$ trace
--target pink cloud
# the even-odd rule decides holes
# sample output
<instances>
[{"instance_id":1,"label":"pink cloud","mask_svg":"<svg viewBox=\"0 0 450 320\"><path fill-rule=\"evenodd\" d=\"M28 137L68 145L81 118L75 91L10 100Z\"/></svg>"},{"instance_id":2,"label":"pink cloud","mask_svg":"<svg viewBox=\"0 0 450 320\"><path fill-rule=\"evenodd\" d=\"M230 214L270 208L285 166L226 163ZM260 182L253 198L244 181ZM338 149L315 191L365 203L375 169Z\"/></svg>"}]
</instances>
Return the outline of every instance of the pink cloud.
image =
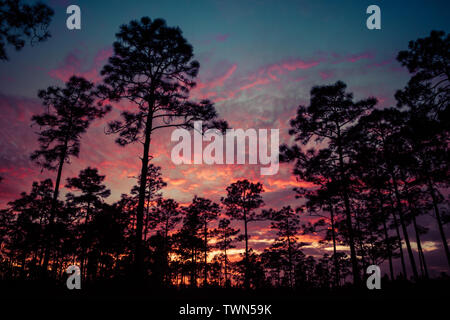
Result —
<instances>
[{"instance_id":1,"label":"pink cloud","mask_svg":"<svg viewBox=\"0 0 450 320\"><path fill-rule=\"evenodd\" d=\"M299 69L308 69L313 67L319 64L319 61L306 62L301 60L296 60L292 61L291 61L283 63L282 66L285 69L289 71L293 71Z\"/></svg>"},{"instance_id":2,"label":"pink cloud","mask_svg":"<svg viewBox=\"0 0 450 320\"><path fill-rule=\"evenodd\" d=\"M237 65L235 64L234 64L227 70L225 74L207 82L198 81L196 89L206 89L204 88L210 89L223 86L225 81L229 79L237 69Z\"/></svg>"},{"instance_id":3,"label":"pink cloud","mask_svg":"<svg viewBox=\"0 0 450 320\"><path fill-rule=\"evenodd\" d=\"M108 58L113 53L112 48L108 47L99 50L96 54L94 58L92 63L87 63L79 51L75 51L71 52L67 55L62 63L56 68L49 71L48 73L51 77L65 82L73 75L81 76L93 82L99 82L101 78L99 71Z\"/></svg>"},{"instance_id":4,"label":"pink cloud","mask_svg":"<svg viewBox=\"0 0 450 320\"><path fill-rule=\"evenodd\" d=\"M240 88L241 92L242 91L249 89L258 85L262 85L266 84L270 82L270 80L266 78L262 79L259 79L249 84L245 85L241 87Z\"/></svg>"},{"instance_id":5,"label":"pink cloud","mask_svg":"<svg viewBox=\"0 0 450 320\"><path fill-rule=\"evenodd\" d=\"M226 41L229 37L229 34L219 34L215 35L209 35L202 39L199 39L200 42L205 45L208 45L215 42L222 42Z\"/></svg>"},{"instance_id":6,"label":"pink cloud","mask_svg":"<svg viewBox=\"0 0 450 320\"><path fill-rule=\"evenodd\" d=\"M216 36L215 39L218 42L222 42L226 41L229 37L229 35L227 34L220 34Z\"/></svg>"},{"instance_id":7,"label":"pink cloud","mask_svg":"<svg viewBox=\"0 0 450 320\"><path fill-rule=\"evenodd\" d=\"M375 56L372 53L368 52L364 53L349 56L346 60L350 62L356 62L362 59L371 59Z\"/></svg>"},{"instance_id":8,"label":"pink cloud","mask_svg":"<svg viewBox=\"0 0 450 320\"><path fill-rule=\"evenodd\" d=\"M375 56L375 54L371 52L366 51L366 52L357 53L353 54L347 54L343 56L337 53L332 53L331 55L335 60L330 63L338 63L349 62L354 63L364 59L373 59Z\"/></svg>"},{"instance_id":9,"label":"pink cloud","mask_svg":"<svg viewBox=\"0 0 450 320\"><path fill-rule=\"evenodd\" d=\"M279 80L275 74L274 75L275 71L278 75L282 75L296 70L299 69L303 70L311 68L318 65L321 62L318 60L310 61L306 61L298 59L296 60L290 60L270 65L266 67L267 73L270 78L275 81Z\"/></svg>"},{"instance_id":10,"label":"pink cloud","mask_svg":"<svg viewBox=\"0 0 450 320\"><path fill-rule=\"evenodd\" d=\"M319 74L322 79L322 80L326 80L333 76L333 72L329 71L331 72L319 72Z\"/></svg>"}]
</instances>

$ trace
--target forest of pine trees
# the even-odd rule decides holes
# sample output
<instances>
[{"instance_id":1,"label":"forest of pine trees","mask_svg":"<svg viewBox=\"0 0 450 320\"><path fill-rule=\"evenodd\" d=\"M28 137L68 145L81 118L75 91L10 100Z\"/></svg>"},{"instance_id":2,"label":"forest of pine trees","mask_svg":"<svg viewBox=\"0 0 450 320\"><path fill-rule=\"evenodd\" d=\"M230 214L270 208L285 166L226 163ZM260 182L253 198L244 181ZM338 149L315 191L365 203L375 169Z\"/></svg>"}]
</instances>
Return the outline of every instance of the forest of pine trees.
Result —
<instances>
[{"instance_id":1,"label":"forest of pine trees","mask_svg":"<svg viewBox=\"0 0 450 320\"><path fill-rule=\"evenodd\" d=\"M40 147L31 154L31 159L43 170L48 170L54 178L32 182L30 191L22 193L0 211L0 280L66 280L66 267L74 264L80 266L83 283L91 284L106 280L143 280L155 287L236 287L248 289L280 287L296 289L313 288L330 289L363 282L368 265L385 265L385 279L423 281L431 278L422 238L429 231L419 223L421 215L431 216L440 237L439 249L450 265L447 224L449 220L449 157L450 35L434 30L427 37L411 41L407 50L398 53L397 61L412 74L406 87L398 90L395 96L397 105L381 110L372 96L357 101L344 81L312 87L308 105L299 105L290 122L290 134L295 142L280 146L281 160L294 166L292 173L298 180L313 183L313 188L297 188L292 191L298 199L298 207L268 208L264 202L264 187L260 182L241 179L221 189L222 198L218 203L197 194L188 205L181 205L176 200L164 197L162 192L167 185L160 167L152 164L152 137L162 128L192 128L193 121L202 120L206 128L226 129L229 125L219 117L212 102L190 100L189 92L194 87L200 64L194 60L193 48L183 36L180 29L167 26L164 20L146 18L121 26L113 46L115 51L101 71L103 82L97 86L83 78L72 76L62 88L53 86L39 91L44 113L34 115L31 120ZM101 168L86 167L75 176L62 181L63 170L83 156L83 136L89 126L110 111L109 101L120 102L128 99L134 109L122 112L122 117L109 123L106 133L115 137L118 144L124 147L133 143L141 142L140 169L134 187L117 202L107 202L111 192L105 184ZM261 252L251 247L249 224L266 222L276 235L270 246ZM303 251L302 235L317 234L332 250L320 257L307 256ZM229 253L236 247L243 248L240 257ZM63 198L59 191L64 185L69 191ZM316 217L315 223L306 223L310 217Z\"/></svg>"}]
</instances>

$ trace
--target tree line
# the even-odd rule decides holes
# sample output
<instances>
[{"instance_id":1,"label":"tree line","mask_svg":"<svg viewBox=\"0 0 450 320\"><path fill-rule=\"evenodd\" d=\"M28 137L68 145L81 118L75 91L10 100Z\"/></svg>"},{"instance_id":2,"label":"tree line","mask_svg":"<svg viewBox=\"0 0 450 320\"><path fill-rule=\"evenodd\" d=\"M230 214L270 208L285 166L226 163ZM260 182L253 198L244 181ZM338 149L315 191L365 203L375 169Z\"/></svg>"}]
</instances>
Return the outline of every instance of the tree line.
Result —
<instances>
[{"instance_id":1,"label":"tree line","mask_svg":"<svg viewBox=\"0 0 450 320\"><path fill-rule=\"evenodd\" d=\"M0 278L5 279L64 279L67 265L80 265L83 280L90 283L103 279L150 280L155 286L237 286L249 289L262 287L323 288L340 287L350 280L356 286L360 285L367 265L388 263L388 279L429 279L429 270L422 238L428 230L418 223L418 217L429 214L435 221L441 240L441 246L450 268L450 255L444 227L449 220L448 205L448 123L450 36L440 31L432 31L428 37L409 42L409 49L398 53L397 60L413 74L405 88L396 91L396 107L380 109L373 97L356 101L344 82L312 87L308 106L299 105L296 116L289 122L294 144L281 146L281 161L293 162L293 175L300 181L312 182L315 187L294 189L299 207L265 208L263 198L264 186L257 181L239 180L226 187L226 194L219 203L196 195L188 205L182 206L173 199L163 197L161 191L166 185L160 168L151 163L151 139L158 129L173 127L192 128L194 121L202 120L205 128L228 129L228 123L220 118L210 100L194 101L189 98L200 64L193 59L193 49L183 36L180 29L167 26L164 20L145 17L121 26L113 46L115 51L101 71L103 82L96 86L84 78L73 76L61 87L52 86L38 92L46 112L32 116L32 125L39 128L39 149L32 153L31 159L43 169L55 172L55 179L33 182L30 193L24 192L0 212ZM134 187L111 205L105 202L112 192L103 184L105 177L95 168L87 167L76 177L68 178L64 185L71 190L62 201L60 191L63 169L81 153L82 137L92 122L101 118L112 109L108 101L120 102L124 100L130 101L134 109L122 112L121 118L109 123L107 133L116 135L116 142L123 147L133 143L142 143L141 170ZM248 225L257 221L268 221L277 236L263 252L253 250ZM301 236L308 234L320 235L323 243L332 245L332 253L316 258L303 254ZM244 246L239 258L230 259L230 252L241 241ZM394 259L400 259L402 269L394 270ZM414 256L412 242L416 242L418 259ZM315 215L314 223L302 222ZM349 252L338 250L340 246L349 247Z\"/></svg>"}]
</instances>

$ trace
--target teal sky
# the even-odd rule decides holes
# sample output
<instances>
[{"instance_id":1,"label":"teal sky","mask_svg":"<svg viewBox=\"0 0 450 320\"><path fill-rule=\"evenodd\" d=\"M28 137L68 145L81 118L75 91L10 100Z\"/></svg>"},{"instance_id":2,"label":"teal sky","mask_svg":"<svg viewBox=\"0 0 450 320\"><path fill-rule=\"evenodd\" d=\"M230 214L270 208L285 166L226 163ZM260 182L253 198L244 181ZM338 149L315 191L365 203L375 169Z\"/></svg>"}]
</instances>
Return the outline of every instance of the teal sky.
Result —
<instances>
[{"instance_id":1,"label":"teal sky","mask_svg":"<svg viewBox=\"0 0 450 320\"><path fill-rule=\"evenodd\" d=\"M47 72L58 67L65 57L72 52L78 51L88 63L99 50L110 46L118 29L119 25L144 16L165 18L168 25L179 26L188 40L194 47L197 59L202 63L201 75L208 74L206 69L220 62L238 63L240 73L250 72L258 68L281 60L298 58L309 59L316 57L321 53L336 53L343 54L363 52L373 52L380 61L391 58L412 39L425 36L433 29L449 30L449 1L267 1L250 0L238 1L191 0L145 1L84 1L52 0L46 2L55 9L55 17L51 25L52 39L32 47L28 46L19 53L10 52L10 62L0 64L0 87L3 92L34 97L37 89L54 82ZM79 4L82 14L82 30L70 31L65 27L66 7L71 4ZM369 4L377 4L381 7L382 29L372 31L365 28L366 9Z\"/></svg>"}]
</instances>

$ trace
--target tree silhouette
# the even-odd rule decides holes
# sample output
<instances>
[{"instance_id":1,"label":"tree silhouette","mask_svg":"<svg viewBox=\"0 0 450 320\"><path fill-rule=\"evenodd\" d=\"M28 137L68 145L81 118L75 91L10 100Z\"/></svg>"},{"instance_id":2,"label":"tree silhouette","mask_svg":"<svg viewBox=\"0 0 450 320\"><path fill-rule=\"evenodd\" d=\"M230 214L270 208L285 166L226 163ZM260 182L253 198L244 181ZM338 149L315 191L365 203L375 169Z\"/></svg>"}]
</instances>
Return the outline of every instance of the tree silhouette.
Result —
<instances>
[{"instance_id":1,"label":"tree silhouette","mask_svg":"<svg viewBox=\"0 0 450 320\"><path fill-rule=\"evenodd\" d=\"M304 147L311 141L318 143L326 143L326 147L321 149L322 161L326 161L327 165L334 168L333 179L338 179L340 188L339 192L344 203L345 213L353 271L353 280L357 286L360 282L360 278L357 258L356 253L352 219L352 212L350 200L350 187L351 182L348 175L348 166L349 160L346 146L344 143L344 137L346 130L353 125L366 112L372 108L376 103L376 99L371 98L354 102L352 94L346 92L346 86L343 82L339 81L332 85L328 85L313 87L311 91L310 105L307 107L299 106L297 112L297 116L291 120L291 127L290 134L295 136L295 140L300 142ZM297 159L301 158L302 151L296 145L288 153L287 157L291 159ZM286 148L282 148L282 152L287 153Z\"/></svg>"},{"instance_id":2,"label":"tree silhouette","mask_svg":"<svg viewBox=\"0 0 450 320\"><path fill-rule=\"evenodd\" d=\"M103 183L105 176L98 174L98 170L95 168L86 167L88 168L81 170L78 177L68 178L67 181L66 188L73 190L77 190L81 192L80 196L69 192L66 196L67 200L74 206L79 207L82 211L83 217L86 223L88 223L91 217L92 210L102 205L103 199L109 197L111 193Z\"/></svg>"},{"instance_id":3,"label":"tree silhouette","mask_svg":"<svg viewBox=\"0 0 450 320\"><path fill-rule=\"evenodd\" d=\"M190 210L198 210L198 215L202 225L203 232L203 239L204 269L204 280L203 285L206 286L207 284L208 266L207 259L209 248L208 243L208 239L209 231L208 226L210 222L216 220L220 211L219 205L211 201L211 200L195 196L190 206Z\"/></svg>"},{"instance_id":4,"label":"tree silhouette","mask_svg":"<svg viewBox=\"0 0 450 320\"><path fill-rule=\"evenodd\" d=\"M225 287L229 287L230 283L228 276L228 266L229 262L227 252L227 250L234 248L233 242L237 240L235 236L241 231L239 229L235 229L230 226L231 221L228 219L220 219L219 223L217 228L213 230L213 234L216 238L216 245L215 243L216 248L223 251L223 256L221 259L224 265Z\"/></svg>"},{"instance_id":5,"label":"tree silhouette","mask_svg":"<svg viewBox=\"0 0 450 320\"><path fill-rule=\"evenodd\" d=\"M93 84L83 78L72 76L66 84L65 88L55 87L49 87L45 90L40 90L38 95L47 110L42 114L33 116L32 121L40 127L39 138L40 149L32 153L31 159L44 169L53 170L57 169L57 173L51 209L50 224L50 228L53 223L55 215L57 201L62 171L64 163L69 162L71 156L79 156L81 134L85 132L93 120L104 116L106 112L110 110L109 106L103 108L94 104L95 94L93 91ZM46 252L43 267L45 271L48 264L49 254L51 243L49 243Z\"/></svg>"},{"instance_id":6,"label":"tree silhouette","mask_svg":"<svg viewBox=\"0 0 450 320\"><path fill-rule=\"evenodd\" d=\"M406 170L402 170L401 175L401 180L404 187L403 194L404 194L403 198L407 200L408 218L412 221L415 234L420 266L422 275L423 278L427 279L429 278L427 265L425 258L424 251L422 248L422 242L420 236L426 233L427 229L419 225L417 221L417 217L421 214L425 212L429 211L430 207L427 203L426 195L421 192L420 184L417 183L417 180L410 180L404 172Z\"/></svg>"},{"instance_id":7,"label":"tree silhouette","mask_svg":"<svg viewBox=\"0 0 450 320\"><path fill-rule=\"evenodd\" d=\"M278 237L275 241L276 247L287 253L288 273L288 281L290 287L294 287L294 259L299 246L298 241L297 234L300 228L300 220L296 212L289 206L285 206L280 210L276 211L272 209L263 212L262 214L265 219L271 220L271 228L277 230L277 235Z\"/></svg>"},{"instance_id":8,"label":"tree silhouette","mask_svg":"<svg viewBox=\"0 0 450 320\"><path fill-rule=\"evenodd\" d=\"M136 215L137 221L136 230L135 263L139 275L142 270L142 260L141 247L145 198L145 190L150 152L150 144L152 133L161 128L174 127L192 127L195 120L203 120L213 127L218 124L224 125L214 121L217 115L212 103L206 100L196 103L188 100L190 89L195 86L194 79L198 73L199 63L193 59L193 48L183 37L180 29L167 26L163 19L150 20L147 16L138 21L133 20L127 25L121 25L120 32L116 34L117 40L114 44L114 53L100 73L104 76L104 85L98 87L104 96L114 100L127 99L136 105L136 110L122 112L122 120L113 121L109 125L109 133L118 133L117 143L122 146L139 141L143 144L142 164L140 178L139 200Z\"/></svg>"},{"instance_id":9,"label":"tree silhouette","mask_svg":"<svg viewBox=\"0 0 450 320\"><path fill-rule=\"evenodd\" d=\"M26 273L26 264L30 255L29 269L35 269L42 261L46 242L51 240L45 237L44 230L49 225L50 217L50 210L52 201L53 185L51 180L48 179L40 182L33 182L30 194L23 192L20 198L9 203L9 209L4 212L6 218L9 222L8 231L5 233L6 237L6 246L7 250L11 256L18 260L22 268L22 273ZM30 276L36 276L36 274L30 274Z\"/></svg>"},{"instance_id":10,"label":"tree silhouette","mask_svg":"<svg viewBox=\"0 0 450 320\"><path fill-rule=\"evenodd\" d=\"M449 119L450 79L450 36L442 31L432 31L428 37L410 41L408 50L399 52L397 60L413 74L406 87L402 90L397 91L395 95L398 108L407 107L409 117L407 131L404 133L412 147L417 161L415 169L417 178L423 182L432 201L435 216L449 267L450 267L450 254L439 208L439 185L448 186L448 145Z\"/></svg>"},{"instance_id":11,"label":"tree silhouette","mask_svg":"<svg viewBox=\"0 0 450 320\"><path fill-rule=\"evenodd\" d=\"M360 232L360 239L369 234L376 236L371 239L376 241L377 236L384 237L381 244L374 246L371 242L371 246L368 250L374 249L372 253L385 245L385 254L389 262L389 268L391 280L395 279L393 267L393 258L396 248L399 247L403 268L404 266L403 252L401 246L401 239L398 226L396 219L394 207L390 205L391 201L392 193L390 181L390 176L387 171L384 157L380 150L377 139L369 139L365 135L364 129L361 132L361 124L365 122L360 119L360 123L352 129L349 135L348 144L355 144L352 148L354 152L352 156L354 160L352 170L360 182L357 186L356 198L360 205L360 216L358 222L360 226L363 225L368 228L367 233ZM389 235L389 225L391 214L395 221L395 228L397 232L397 237L393 237ZM382 234L375 235L377 232Z\"/></svg>"},{"instance_id":12,"label":"tree silhouette","mask_svg":"<svg viewBox=\"0 0 450 320\"><path fill-rule=\"evenodd\" d=\"M167 183L163 180L161 171L161 167L155 165L150 163L148 166L148 171L145 194L146 204L146 209L144 223L144 241L147 240L149 229L154 227L157 222L150 209L156 205L162 196L161 189L167 186ZM138 176L138 185L134 186L131 191L131 194L136 196L138 202L139 196L139 192L140 188L139 184L141 180Z\"/></svg>"},{"instance_id":13,"label":"tree silhouette","mask_svg":"<svg viewBox=\"0 0 450 320\"><path fill-rule=\"evenodd\" d=\"M266 286L266 279L262 261L261 256L256 253L250 248L247 255L244 254L244 258L236 263L237 270L239 271L239 274L244 275L244 287L249 288L260 289Z\"/></svg>"},{"instance_id":14,"label":"tree silhouette","mask_svg":"<svg viewBox=\"0 0 450 320\"><path fill-rule=\"evenodd\" d=\"M187 216L186 216L183 228L188 238L193 242L191 247L196 249L198 244L198 239L202 234L203 268L204 273L203 286L207 285L208 266L207 259L209 249L208 242L208 237L209 233L208 224L212 221L216 219L220 211L219 205L208 199L202 198L195 196L190 205L185 209ZM201 231L195 229L197 226Z\"/></svg>"},{"instance_id":15,"label":"tree silhouette","mask_svg":"<svg viewBox=\"0 0 450 320\"><path fill-rule=\"evenodd\" d=\"M344 242L340 239L338 227L341 222L342 212L338 189L337 180L333 178L332 170L323 167L327 162L315 161L322 158L318 157L306 158L310 165L307 165L308 170L297 169L300 164L305 161L297 161L294 172L298 174L298 177L306 175L317 183L321 188L314 190L303 188L295 188L296 193L296 197L304 197L307 201L306 206L297 208L296 211L303 212L307 212L312 216L320 217L320 219L313 224L309 223L302 226L304 234L325 232L325 236L324 241L332 241L333 249L334 273L334 282L335 286L339 286L340 281L339 256L337 252L337 246L338 242ZM329 177L324 180L324 176Z\"/></svg>"},{"instance_id":16,"label":"tree silhouette","mask_svg":"<svg viewBox=\"0 0 450 320\"><path fill-rule=\"evenodd\" d=\"M428 37L409 42L408 50L398 52L397 60L413 74L406 87L402 90L398 90L395 95L399 107L408 106L416 118L429 118L440 121L447 131L449 118L448 102L450 98L450 34L446 34L442 31L432 31Z\"/></svg>"},{"instance_id":17,"label":"tree silhouette","mask_svg":"<svg viewBox=\"0 0 450 320\"><path fill-rule=\"evenodd\" d=\"M190 273L190 287L197 287L198 269L199 261L201 257L201 253L204 253L204 242L201 236L201 231L203 226L203 222L200 217L200 210L193 202L189 206L184 209L185 214L182 227L176 236L178 244L178 254L181 256L182 260L188 261L187 266Z\"/></svg>"},{"instance_id":18,"label":"tree silhouette","mask_svg":"<svg viewBox=\"0 0 450 320\"><path fill-rule=\"evenodd\" d=\"M78 177L68 178L67 181L66 188L82 192L78 195L71 193L66 194L67 201L73 208L77 208L78 214L78 219L82 221L80 228L81 237L80 242L82 251L80 257L81 262L80 267L82 276L84 276L85 269L84 268L86 260L86 254L89 254L88 248L89 246L88 239L92 237L88 232L87 227L91 219L97 214L101 208L103 203L103 199L109 197L111 192L102 184L106 176L99 175L97 169L88 167L80 172Z\"/></svg>"},{"instance_id":19,"label":"tree silhouette","mask_svg":"<svg viewBox=\"0 0 450 320\"><path fill-rule=\"evenodd\" d=\"M248 223L256 220L257 216L254 210L259 208L264 205L261 195L263 191L263 185L260 183L253 183L245 179L231 184L226 188L227 194L226 198L222 198L222 202L225 206L228 214L232 219L242 221L244 225L245 254L244 259L245 272L244 279L244 285L246 289L250 289L250 274L248 238Z\"/></svg>"},{"instance_id":20,"label":"tree silhouette","mask_svg":"<svg viewBox=\"0 0 450 320\"><path fill-rule=\"evenodd\" d=\"M266 248L261 255L261 260L265 270L268 275L267 279L270 284L274 286L282 287L282 276L281 274L283 266L286 264L285 257L282 250L277 246L271 246L270 248Z\"/></svg>"},{"instance_id":21,"label":"tree silhouette","mask_svg":"<svg viewBox=\"0 0 450 320\"><path fill-rule=\"evenodd\" d=\"M418 119L411 109L408 113L408 122L404 129L403 135L409 146L411 154L414 158L414 166L409 167L409 174L415 178L417 184L422 185L422 191L426 193L430 199L438 227L439 232L448 263L450 268L450 254L444 230L444 224L440 207L443 197L440 190L448 187L449 177L448 146L446 142L448 139L448 131L443 130L443 125L434 120L429 120L422 118Z\"/></svg>"},{"instance_id":22,"label":"tree silhouette","mask_svg":"<svg viewBox=\"0 0 450 320\"><path fill-rule=\"evenodd\" d=\"M362 118L351 134L352 136L354 148L358 150L364 150L363 144L368 142L372 144L372 150L365 149L368 154L376 155L381 160L379 164L385 171L389 178L389 187L392 191L395 204L395 208L398 214L413 273L415 279L418 279L418 274L411 246L407 229L407 219L402 201L400 180L401 176L401 171L411 154L407 142L402 134L402 129L405 122L405 114L393 108L382 110L375 110L369 116Z\"/></svg>"},{"instance_id":23,"label":"tree silhouette","mask_svg":"<svg viewBox=\"0 0 450 320\"><path fill-rule=\"evenodd\" d=\"M171 199L164 199L160 198L157 202L157 206L151 214L154 216L153 219L156 225L157 231L162 237L162 247L163 251L162 253L163 275L163 280L167 282L168 278L164 270L169 270L169 254L172 245L172 241L169 234L182 219L180 216L182 212L181 211L178 204L175 200Z\"/></svg>"},{"instance_id":24,"label":"tree silhouette","mask_svg":"<svg viewBox=\"0 0 450 320\"><path fill-rule=\"evenodd\" d=\"M6 53L6 45L12 45L17 51L21 49L25 46L25 40L29 39L31 43L44 41L50 37L50 34L47 29L54 12L51 8L44 4L39 2L33 5L25 4L20 0L0 0L0 21L2 22L0 25L0 60L8 60L8 57Z\"/></svg>"}]
</instances>

